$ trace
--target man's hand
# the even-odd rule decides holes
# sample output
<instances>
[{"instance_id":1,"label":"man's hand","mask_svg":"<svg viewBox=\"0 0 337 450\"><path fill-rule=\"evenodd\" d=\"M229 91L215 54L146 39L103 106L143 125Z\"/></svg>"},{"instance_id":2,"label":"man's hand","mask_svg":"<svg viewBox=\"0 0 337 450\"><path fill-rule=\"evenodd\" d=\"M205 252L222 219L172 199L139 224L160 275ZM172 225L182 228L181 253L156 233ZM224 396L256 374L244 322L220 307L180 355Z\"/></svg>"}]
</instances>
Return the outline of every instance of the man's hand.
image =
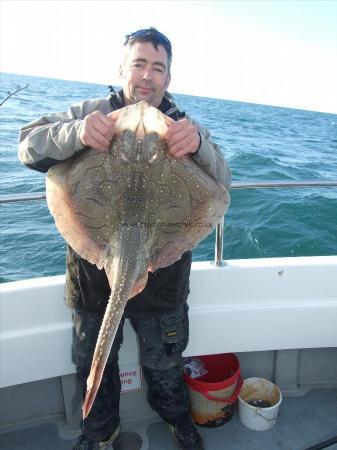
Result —
<instances>
[{"instance_id":1,"label":"man's hand","mask_svg":"<svg viewBox=\"0 0 337 450\"><path fill-rule=\"evenodd\" d=\"M168 129L165 135L165 139L167 140L169 152L176 158L180 158L188 154L192 154L196 152L199 148L201 139L196 126L191 123L188 119L182 119L178 121L173 121L168 125Z\"/></svg>"},{"instance_id":2,"label":"man's hand","mask_svg":"<svg viewBox=\"0 0 337 450\"><path fill-rule=\"evenodd\" d=\"M115 134L115 124L116 116L111 115L113 114L106 115L99 111L95 111L84 118L80 132L80 139L83 145L87 146L99 151L107 151L110 147L111 141Z\"/></svg>"}]
</instances>

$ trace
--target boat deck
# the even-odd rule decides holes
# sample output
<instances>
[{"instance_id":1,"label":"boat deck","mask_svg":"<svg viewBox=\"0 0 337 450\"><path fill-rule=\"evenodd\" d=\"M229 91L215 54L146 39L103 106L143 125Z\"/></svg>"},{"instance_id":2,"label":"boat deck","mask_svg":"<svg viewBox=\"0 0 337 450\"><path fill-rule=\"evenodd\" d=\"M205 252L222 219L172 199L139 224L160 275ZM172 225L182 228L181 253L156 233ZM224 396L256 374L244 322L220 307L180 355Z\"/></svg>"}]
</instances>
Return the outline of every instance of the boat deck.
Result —
<instances>
[{"instance_id":1,"label":"boat deck","mask_svg":"<svg viewBox=\"0 0 337 450\"><path fill-rule=\"evenodd\" d=\"M272 429L265 431L254 431L247 428L240 422L237 411L229 422L219 428L198 428L203 438L206 450L305 450L337 436L337 389L325 389L313 389L301 397L287 397L283 399L276 424ZM36 427L0 435L0 449L5 450L70 450L76 441L60 439L56 424L47 423ZM122 432L128 431L135 432L140 435L143 442L141 450L175 450L176 448L174 440L166 424L157 417L122 423ZM140 450L139 446L120 445L114 450ZM328 448L332 450L337 450L337 442L326 447L316 446L315 449Z\"/></svg>"}]
</instances>

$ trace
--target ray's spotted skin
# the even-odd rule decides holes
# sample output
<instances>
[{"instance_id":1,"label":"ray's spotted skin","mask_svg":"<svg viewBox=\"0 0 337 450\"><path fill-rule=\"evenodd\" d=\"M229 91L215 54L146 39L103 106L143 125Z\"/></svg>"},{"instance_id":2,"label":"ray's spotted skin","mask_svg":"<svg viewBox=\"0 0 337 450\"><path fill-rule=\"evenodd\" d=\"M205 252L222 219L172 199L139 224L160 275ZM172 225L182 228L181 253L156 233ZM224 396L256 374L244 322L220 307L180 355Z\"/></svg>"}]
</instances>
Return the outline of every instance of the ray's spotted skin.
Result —
<instances>
[{"instance_id":1,"label":"ray's spotted skin","mask_svg":"<svg viewBox=\"0 0 337 450\"><path fill-rule=\"evenodd\" d=\"M164 138L170 119L155 108L142 101L136 104L125 107L115 112L117 137L113 141L109 152L100 152L90 149L77 156L55 166L49 170L47 178L47 202L58 229L70 246L83 258L105 270L111 287L111 293L99 334L87 383L87 392L83 407L83 418L88 416L99 387L107 359L127 301L145 288L147 280L147 273L168 266L178 260L184 252L193 248L212 231L228 208L229 198L227 190L204 171L189 157L175 158L170 155Z\"/></svg>"}]
</instances>

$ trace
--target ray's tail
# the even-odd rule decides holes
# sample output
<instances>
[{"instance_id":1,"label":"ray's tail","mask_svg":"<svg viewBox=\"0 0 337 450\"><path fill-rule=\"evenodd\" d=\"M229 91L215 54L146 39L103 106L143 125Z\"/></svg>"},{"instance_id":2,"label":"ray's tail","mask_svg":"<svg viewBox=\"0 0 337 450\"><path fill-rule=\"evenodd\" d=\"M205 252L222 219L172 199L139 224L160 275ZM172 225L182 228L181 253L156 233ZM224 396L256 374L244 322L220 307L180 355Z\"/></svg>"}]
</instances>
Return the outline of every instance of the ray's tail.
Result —
<instances>
[{"instance_id":1,"label":"ray's tail","mask_svg":"<svg viewBox=\"0 0 337 450\"><path fill-rule=\"evenodd\" d=\"M105 363L96 361L94 361L91 367L90 373L87 382L87 389L85 399L82 407L83 415L83 419L86 419L89 414L97 394L101 381L105 367Z\"/></svg>"},{"instance_id":2,"label":"ray's tail","mask_svg":"<svg viewBox=\"0 0 337 450\"><path fill-rule=\"evenodd\" d=\"M87 381L87 390L83 406L83 420L89 415L100 385L104 370L113 342L127 302L137 277L139 268L135 266L135 261L129 262L127 257L124 259L120 256L113 259L112 270L106 269L107 274L111 288L111 293L99 333L95 349L90 372Z\"/></svg>"}]
</instances>

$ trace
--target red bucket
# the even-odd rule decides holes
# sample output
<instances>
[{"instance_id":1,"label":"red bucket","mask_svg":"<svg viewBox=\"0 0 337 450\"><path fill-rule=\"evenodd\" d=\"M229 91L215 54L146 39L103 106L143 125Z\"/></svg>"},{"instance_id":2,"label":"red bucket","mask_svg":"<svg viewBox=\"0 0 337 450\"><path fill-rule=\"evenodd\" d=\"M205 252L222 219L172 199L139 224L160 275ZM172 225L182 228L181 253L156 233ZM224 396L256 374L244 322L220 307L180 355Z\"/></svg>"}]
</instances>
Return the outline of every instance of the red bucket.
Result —
<instances>
[{"instance_id":1,"label":"red bucket","mask_svg":"<svg viewBox=\"0 0 337 450\"><path fill-rule=\"evenodd\" d=\"M192 378L184 372L184 379L189 392L192 418L197 425L208 427L215 427L223 425L230 420L233 414L236 401L242 385L242 378L240 372L240 365L236 356L231 353L223 354L198 356L194 358L199 360L207 373L200 377L196 378Z\"/></svg>"}]
</instances>

